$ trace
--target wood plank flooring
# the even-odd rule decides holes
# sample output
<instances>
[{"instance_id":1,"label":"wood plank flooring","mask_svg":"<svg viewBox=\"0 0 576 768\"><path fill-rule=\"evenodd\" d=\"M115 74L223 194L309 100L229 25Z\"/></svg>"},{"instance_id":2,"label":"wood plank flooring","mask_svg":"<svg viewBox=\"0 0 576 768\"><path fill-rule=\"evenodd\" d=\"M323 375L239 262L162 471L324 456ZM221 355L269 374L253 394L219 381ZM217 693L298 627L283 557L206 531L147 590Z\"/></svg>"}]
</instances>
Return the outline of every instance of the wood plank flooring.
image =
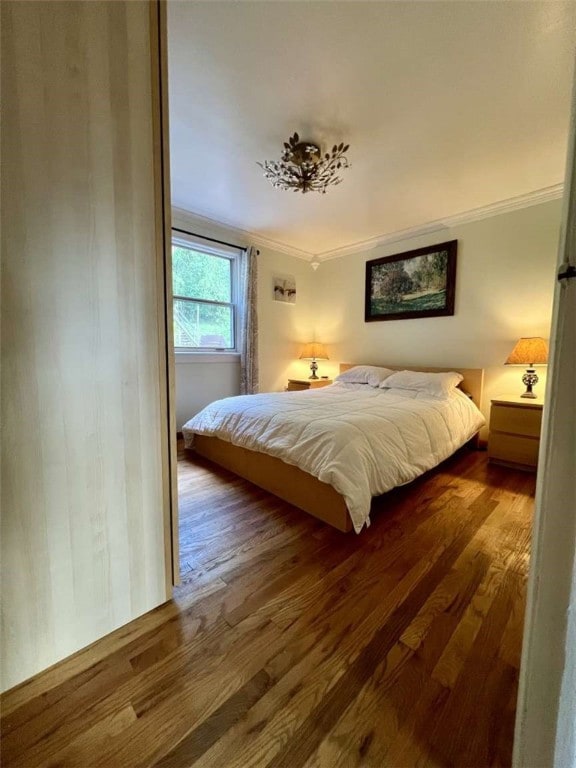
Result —
<instances>
[{"instance_id":1,"label":"wood plank flooring","mask_svg":"<svg viewBox=\"0 0 576 768\"><path fill-rule=\"evenodd\" d=\"M409 768L413 766L450 766L478 768L510 765L535 477L519 471L488 465L485 453L463 450L425 477L374 502L371 528L359 535L339 533L242 480L199 459L182 455L179 462L182 582L173 600L4 695L2 704L3 764L7 768L99 768L190 768Z\"/></svg>"}]
</instances>

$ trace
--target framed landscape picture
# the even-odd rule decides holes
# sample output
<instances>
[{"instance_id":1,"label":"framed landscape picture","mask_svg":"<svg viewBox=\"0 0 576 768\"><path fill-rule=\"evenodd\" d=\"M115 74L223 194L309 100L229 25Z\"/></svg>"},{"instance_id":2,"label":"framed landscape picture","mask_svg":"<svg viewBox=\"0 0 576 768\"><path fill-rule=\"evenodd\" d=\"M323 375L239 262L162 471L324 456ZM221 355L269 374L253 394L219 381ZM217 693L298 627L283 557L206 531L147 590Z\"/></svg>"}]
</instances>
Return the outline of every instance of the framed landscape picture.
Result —
<instances>
[{"instance_id":1,"label":"framed landscape picture","mask_svg":"<svg viewBox=\"0 0 576 768\"><path fill-rule=\"evenodd\" d=\"M451 241L366 262L365 313L365 322L376 321L454 315L454 307L457 246L457 240Z\"/></svg>"}]
</instances>

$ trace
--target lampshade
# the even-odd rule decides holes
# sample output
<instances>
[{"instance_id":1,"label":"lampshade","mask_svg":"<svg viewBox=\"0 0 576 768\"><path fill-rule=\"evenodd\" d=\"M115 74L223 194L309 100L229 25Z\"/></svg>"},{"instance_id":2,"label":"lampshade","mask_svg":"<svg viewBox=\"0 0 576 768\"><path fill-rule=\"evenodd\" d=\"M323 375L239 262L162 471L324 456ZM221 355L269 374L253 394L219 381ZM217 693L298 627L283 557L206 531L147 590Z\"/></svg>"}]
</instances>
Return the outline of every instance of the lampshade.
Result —
<instances>
[{"instance_id":1,"label":"lampshade","mask_svg":"<svg viewBox=\"0 0 576 768\"><path fill-rule=\"evenodd\" d=\"M321 343L315 342L310 342L305 344L303 349L300 355L300 359L316 359L325 360L329 359L325 346Z\"/></svg>"},{"instance_id":2,"label":"lampshade","mask_svg":"<svg viewBox=\"0 0 576 768\"><path fill-rule=\"evenodd\" d=\"M545 365L548 361L548 349L546 341L540 337L527 337L519 340L505 362L506 365Z\"/></svg>"}]
</instances>

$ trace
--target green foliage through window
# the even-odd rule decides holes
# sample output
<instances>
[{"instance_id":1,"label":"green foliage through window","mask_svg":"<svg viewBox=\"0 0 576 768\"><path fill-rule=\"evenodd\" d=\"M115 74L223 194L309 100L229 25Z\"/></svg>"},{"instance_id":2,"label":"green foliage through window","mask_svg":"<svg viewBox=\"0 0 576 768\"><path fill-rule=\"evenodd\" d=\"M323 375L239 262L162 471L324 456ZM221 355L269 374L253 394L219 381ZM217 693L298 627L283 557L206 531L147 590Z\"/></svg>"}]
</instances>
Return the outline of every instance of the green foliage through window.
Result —
<instances>
[{"instance_id":1,"label":"green foliage through window","mask_svg":"<svg viewBox=\"0 0 576 768\"><path fill-rule=\"evenodd\" d=\"M234 260L229 258L199 251L174 244L172 248L174 308L174 343L176 348L205 349L235 349L235 340L233 292Z\"/></svg>"},{"instance_id":2,"label":"green foliage through window","mask_svg":"<svg viewBox=\"0 0 576 768\"><path fill-rule=\"evenodd\" d=\"M176 296L222 302L231 302L232 281L231 276L231 259L211 254L199 252L186 248L174 245L172 249L173 277L173 292Z\"/></svg>"}]
</instances>

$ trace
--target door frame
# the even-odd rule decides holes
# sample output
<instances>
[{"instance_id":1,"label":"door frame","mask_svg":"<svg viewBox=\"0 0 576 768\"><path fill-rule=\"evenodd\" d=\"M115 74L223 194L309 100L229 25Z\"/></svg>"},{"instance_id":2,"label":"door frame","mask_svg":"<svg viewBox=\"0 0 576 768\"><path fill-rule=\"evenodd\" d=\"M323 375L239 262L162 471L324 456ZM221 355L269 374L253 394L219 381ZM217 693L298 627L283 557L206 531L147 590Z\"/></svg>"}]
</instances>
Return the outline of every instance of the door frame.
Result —
<instances>
[{"instance_id":1,"label":"door frame","mask_svg":"<svg viewBox=\"0 0 576 768\"><path fill-rule=\"evenodd\" d=\"M158 297L158 324L161 348L166 350L160 373L161 381L161 413L165 415L166 422L162 437L163 473L163 487L166 599L172 599L172 587L180 583L176 421L175 408L175 369L172 316L173 312L171 238L171 202L169 145L167 4L165 0L150 0L151 49L157 53L152 58L153 129L156 219L158 223L156 235L158 258L159 284L164 286Z\"/></svg>"},{"instance_id":2,"label":"door frame","mask_svg":"<svg viewBox=\"0 0 576 768\"><path fill-rule=\"evenodd\" d=\"M547 382L537 483L532 547L516 716L513 767L542 766L561 768L576 765L576 619L576 493L574 487L574 462L576 458L576 411L567 405L574 396L574 372L576 365L576 350L572 347L568 332L563 344L558 333L561 321L570 324L570 301L575 302L576 278L556 282L551 333L550 369ZM564 272L566 263L576 266L576 78L573 85L572 116L570 126L558 262ZM563 429L556 435L554 428L561 420Z\"/></svg>"}]
</instances>

